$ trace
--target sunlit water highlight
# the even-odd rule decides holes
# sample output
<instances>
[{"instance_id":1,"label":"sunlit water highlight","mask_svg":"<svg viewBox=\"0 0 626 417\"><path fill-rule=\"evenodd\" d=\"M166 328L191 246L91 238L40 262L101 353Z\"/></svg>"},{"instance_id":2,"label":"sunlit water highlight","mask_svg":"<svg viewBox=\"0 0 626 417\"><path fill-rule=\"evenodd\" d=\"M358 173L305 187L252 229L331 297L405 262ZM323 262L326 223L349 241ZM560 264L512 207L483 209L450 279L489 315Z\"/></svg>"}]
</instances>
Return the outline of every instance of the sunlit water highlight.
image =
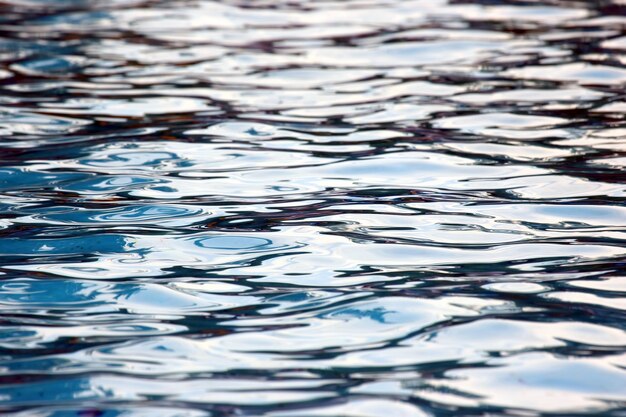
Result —
<instances>
[{"instance_id":1,"label":"sunlit water highlight","mask_svg":"<svg viewBox=\"0 0 626 417\"><path fill-rule=\"evenodd\" d=\"M201 417L258 416L279 417L566 416L581 415L624 416L626 402L626 233L626 122L626 7L622 1L304 0L207 1L121 0L0 0L0 413L23 417Z\"/></svg>"}]
</instances>

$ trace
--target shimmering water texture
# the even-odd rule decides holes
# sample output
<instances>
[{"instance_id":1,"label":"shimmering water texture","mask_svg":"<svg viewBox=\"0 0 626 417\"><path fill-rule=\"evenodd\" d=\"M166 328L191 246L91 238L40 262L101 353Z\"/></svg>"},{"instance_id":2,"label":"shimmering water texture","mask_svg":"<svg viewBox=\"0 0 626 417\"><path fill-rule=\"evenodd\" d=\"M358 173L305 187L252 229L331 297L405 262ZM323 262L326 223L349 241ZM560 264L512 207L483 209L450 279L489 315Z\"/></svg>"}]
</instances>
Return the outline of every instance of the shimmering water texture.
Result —
<instances>
[{"instance_id":1,"label":"shimmering water texture","mask_svg":"<svg viewBox=\"0 0 626 417\"><path fill-rule=\"evenodd\" d=\"M626 5L620 0L575 1L421 0L226 0L0 0L0 415L24 417L437 417L626 416L626 121Z\"/></svg>"}]
</instances>

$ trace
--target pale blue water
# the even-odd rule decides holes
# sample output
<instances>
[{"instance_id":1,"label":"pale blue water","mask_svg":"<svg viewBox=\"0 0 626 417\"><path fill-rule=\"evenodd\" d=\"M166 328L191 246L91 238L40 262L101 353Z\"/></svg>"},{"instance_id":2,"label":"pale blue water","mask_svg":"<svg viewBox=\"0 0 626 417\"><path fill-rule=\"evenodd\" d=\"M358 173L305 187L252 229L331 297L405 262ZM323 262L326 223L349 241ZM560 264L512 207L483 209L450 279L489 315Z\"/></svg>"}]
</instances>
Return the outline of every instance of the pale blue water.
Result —
<instances>
[{"instance_id":1,"label":"pale blue water","mask_svg":"<svg viewBox=\"0 0 626 417\"><path fill-rule=\"evenodd\" d=\"M279 417L624 416L626 412L626 206L626 102L626 5L618 0L588 2L550 1L359 0L287 1L2 0L0 12L0 415L26 417L207 417L256 416Z\"/></svg>"}]
</instances>

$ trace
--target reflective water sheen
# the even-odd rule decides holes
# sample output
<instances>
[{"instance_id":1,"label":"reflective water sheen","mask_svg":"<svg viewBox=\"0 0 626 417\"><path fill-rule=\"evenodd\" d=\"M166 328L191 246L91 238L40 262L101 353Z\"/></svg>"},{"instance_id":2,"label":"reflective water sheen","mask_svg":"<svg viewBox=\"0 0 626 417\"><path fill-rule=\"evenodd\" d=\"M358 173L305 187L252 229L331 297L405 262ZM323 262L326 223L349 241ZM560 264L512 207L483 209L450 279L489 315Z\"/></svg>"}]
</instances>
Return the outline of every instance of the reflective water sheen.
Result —
<instances>
[{"instance_id":1,"label":"reflective water sheen","mask_svg":"<svg viewBox=\"0 0 626 417\"><path fill-rule=\"evenodd\" d=\"M255 416L282 417L623 416L626 411L626 101L626 5L623 1L391 0L0 0L0 414L23 417L206 417Z\"/></svg>"}]
</instances>

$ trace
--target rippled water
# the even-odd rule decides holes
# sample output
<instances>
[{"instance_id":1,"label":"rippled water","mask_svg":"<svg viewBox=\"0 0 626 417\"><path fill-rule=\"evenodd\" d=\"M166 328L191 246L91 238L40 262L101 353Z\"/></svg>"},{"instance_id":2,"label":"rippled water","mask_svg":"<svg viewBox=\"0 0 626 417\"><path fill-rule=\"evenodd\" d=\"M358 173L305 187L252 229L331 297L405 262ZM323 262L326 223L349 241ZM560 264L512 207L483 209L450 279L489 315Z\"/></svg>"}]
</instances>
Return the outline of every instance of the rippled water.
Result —
<instances>
[{"instance_id":1,"label":"rippled water","mask_svg":"<svg viewBox=\"0 0 626 417\"><path fill-rule=\"evenodd\" d=\"M198 417L202 416L341 417L596 415L621 417L626 410L626 233L626 111L626 5L620 0L585 1L341 0L174 1L154 0L1 0L0 5L0 411L3 415L70 417Z\"/></svg>"}]
</instances>

